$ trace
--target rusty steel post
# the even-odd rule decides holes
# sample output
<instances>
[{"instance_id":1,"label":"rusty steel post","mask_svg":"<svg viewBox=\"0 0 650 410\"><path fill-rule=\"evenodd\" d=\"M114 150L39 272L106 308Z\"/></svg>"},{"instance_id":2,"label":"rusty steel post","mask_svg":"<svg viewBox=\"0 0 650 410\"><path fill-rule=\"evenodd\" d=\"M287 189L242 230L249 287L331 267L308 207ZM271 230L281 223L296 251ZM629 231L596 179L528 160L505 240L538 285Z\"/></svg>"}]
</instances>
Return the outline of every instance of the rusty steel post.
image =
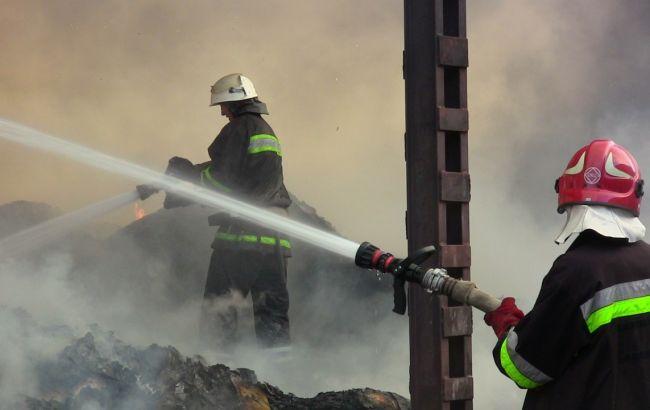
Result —
<instances>
[{"instance_id":1,"label":"rusty steel post","mask_svg":"<svg viewBox=\"0 0 650 410\"><path fill-rule=\"evenodd\" d=\"M470 279L469 213L470 183L468 168L468 140L467 77L468 55L466 32L466 0L404 0L405 30L404 75L406 90L406 123L405 146L407 170L407 235L410 252L432 243L440 250L431 265L443 266L453 277ZM413 410L472 410L473 384L471 373L471 335L472 329L471 308L459 306L445 297L428 295L417 284L409 287L410 357L410 390Z\"/></svg>"}]
</instances>

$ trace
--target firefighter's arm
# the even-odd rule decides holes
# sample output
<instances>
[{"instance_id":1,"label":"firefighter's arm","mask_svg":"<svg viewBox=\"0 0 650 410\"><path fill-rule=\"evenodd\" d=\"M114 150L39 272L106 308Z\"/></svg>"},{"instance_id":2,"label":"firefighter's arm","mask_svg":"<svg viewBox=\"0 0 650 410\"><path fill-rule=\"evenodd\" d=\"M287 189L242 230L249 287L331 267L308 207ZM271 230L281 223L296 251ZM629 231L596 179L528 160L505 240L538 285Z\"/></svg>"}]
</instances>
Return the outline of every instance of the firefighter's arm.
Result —
<instances>
[{"instance_id":1,"label":"firefighter's arm","mask_svg":"<svg viewBox=\"0 0 650 410\"><path fill-rule=\"evenodd\" d=\"M208 153L211 160L202 164L196 165L199 172L199 179L202 186L222 192L227 193L231 193L235 190L239 191L239 183L242 165L245 160L245 152L242 152L243 143L246 144L248 140L248 131L240 125L236 126L232 123L226 125L208 148Z\"/></svg>"},{"instance_id":2,"label":"firefighter's arm","mask_svg":"<svg viewBox=\"0 0 650 410\"><path fill-rule=\"evenodd\" d=\"M500 371L516 383L520 388L531 389L539 387L554 380L569 366L578 351L588 342L589 333L580 310L580 302L584 295L584 286L581 286L580 274L571 263L560 257L544 280L537 300L532 310L520 320L518 324L501 337L493 352L496 364Z\"/></svg>"},{"instance_id":3,"label":"firefighter's arm","mask_svg":"<svg viewBox=\"0 0 650 410\"><path fill-rule=\"evenodd\" d=\"M197 166L199 174L199 180L201 185L205 187L210 188L221 192L228 193L232 190L222 182L223 177L223 173L219 173L218 168L214 166L212 161L204 163Z\"/></svg>"},{"instance_id":4,"label":"firefighter's arm","mask_svg":"<svg viewBox=\"0 0 650 410\"><path fill-rule=\"evenodd\" d=\"M203 171L207 168L211 166L212 162L213 161L205 161L207 162L199 163L194 165L195 171L200 174Z\"/></svg>"},{"instance_id":5,"label":"firefighter's arm","mask_svg":"<svg viewBox=\"0 0 650 410\"><path fill-rule=\"evenodd\" d=\"M198 182L199 172L196 167L192 162L184 158L175 156L170 159L164 174L173 176L194 183ZM141 200L145 200L152 195L159 192L160 188L152 184L144 184L135 186ZM167 196L165 200L165 208L171 208L179 206L184 206L190 204L191 202L172 194L167 193Z\"/></svg>"},{"instance_id":6,"label":"firefighter's arm","mask_svg":"<svg viewBox=\"0 0 650 410\"><path fill-rule=\"evenodd\" d=\"M268 134L258 134L250 137L241 174L241 178L238 185L243 195L251 201L259 203L266 203L272 199L271 196L277 192L278 185L282 180L282 153L279 141L276 136Z\"/></svg>"}]
</instances>

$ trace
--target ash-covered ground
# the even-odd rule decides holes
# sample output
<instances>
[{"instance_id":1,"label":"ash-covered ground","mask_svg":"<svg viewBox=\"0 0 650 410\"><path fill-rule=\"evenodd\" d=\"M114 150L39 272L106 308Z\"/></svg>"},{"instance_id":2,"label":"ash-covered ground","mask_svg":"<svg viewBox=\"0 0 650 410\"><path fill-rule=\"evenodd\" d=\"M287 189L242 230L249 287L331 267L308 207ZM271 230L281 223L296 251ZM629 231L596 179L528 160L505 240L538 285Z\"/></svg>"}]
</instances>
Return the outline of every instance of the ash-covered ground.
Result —
<instances>
[{"instance_id":1,"label":"ash-covered ground","mask_svg":"<svg viewBox=\"0 0 650 410\"><path fill-rule=\"evenodd\" d=\"M24 310L2 308L0 312L0 322L5 330L11 330L17 341L38 341L52 346L66 344L57 354L49 355L34 349L21 365L31 367L35 376L32 396L17 394L3 400L2 408L41 410L68 409L118 409L123 410L146 409L386 409L410 409L408 401L399 395L367 388L336 392L321 393L312 398L301 398L283 392L273 385L259 381L254 371L245 368L231 369L221 364L208 364L201 356L185 357L175 347L153 344L142 348L134 347L116 338L113 332L108 332L95 325L82 337L74 338L74 331L66 326L41 326ZM2 372L3 380L12 375Z\"/></svg>"},{"instance_id":2,"label":"ash-covered ground","mask_svg":"<svg viewBox=\"0 0 650 410\"><path fill-rule=\"evenodd\" d=\"M0 261L0 332L0 408L65 409L214 408L273 409L408 409L408 401L397 394L381 392L387 389L406 396L408 380L400 380L408 365L407 320L392 313L391 281L354 267L352 262L305 244L295 242L289 272L293 350L289 357L275 357L255 346L249 300L238 303L245 319L240 327L242 341L234 353L225 354L213 346L200 343L197 336L200 305L214 231L206 222L211 210L198 206L158 211L123 228L94 224L30 253ZM0 238L61 213L46 204L16 202L0 206ZM290 217L330 231L334 228L305 203L295 200Z\"/></svg>"}]
</instances>

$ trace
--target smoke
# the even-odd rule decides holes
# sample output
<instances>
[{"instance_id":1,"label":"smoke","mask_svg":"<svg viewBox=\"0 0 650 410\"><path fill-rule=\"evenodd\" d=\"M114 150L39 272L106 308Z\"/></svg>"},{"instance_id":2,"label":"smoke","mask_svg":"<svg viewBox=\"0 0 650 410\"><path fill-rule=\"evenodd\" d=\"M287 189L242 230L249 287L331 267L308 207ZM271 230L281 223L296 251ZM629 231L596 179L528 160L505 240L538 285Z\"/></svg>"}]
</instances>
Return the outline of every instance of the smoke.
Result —
<instances>
[{"instance_id":1,"label":"smoke","mask_svg":"<svg viewBox=\"0 0 650 410\"><path fill-rule=\"evenodd\" d=\"M0 240L0 255L4 258L9 257L34 250L45 245L49 242L60 238L70 231L74 231L84 224L92 221L126 205L135 202L138 198L137 192L133 192L125 193L120 195L67 214L57 218L52 219L24 230L16 234Z\"/></svg>"},{"instance_id":2,"label":"smoke","mask_svg":"<svg viewBox=\"0 0 650 410\"><path fill-rule=\"evenodd\" d=\"M3 327L7 332L0 361L4 366L3 374L17 375L11 379L0 379L3 404L19 394L39 397L45 392L35 381L41 379L43 364L52 359L66 342L85 333L91 323L97 323L104 329L114 330L121 339L139 346L155 343L173 345L186 355L200 354L211 363L224 363L234 368L245 367L254 369L260 378L299 395L312 396L323 390L340 390L371 385L377 388L396 390L396 386L403 386L398 393L409 395L400 371L385 371L407 368L407 321L392 314L390 293L377 292L377 277L351 267L348 261L334 261L331 254L297 243L295 248L298 255L290 263L290 289L294 303L291 309L293 344L289 357L258 348L254 337L250 301L236 294L233 305L240 311L240 342L234 352L218 350L216 341L201 341L198 336L199 315L209 247L207 238L213 230L204 223L209 210L191 207L171 211L161 211L138 221L107 239L92 239L82 234L70 239L73 243L58 249L38 251L38 257L16 260L5 260L0 266L0 295L7 306L25 308L38 322L70 330L54 342L48 334L39 329L25 333L23 324L1 309L2 319L16 324ZM183 257L167 252L174 243Z\"/></svg>"},{"instance_id":3,"label":"smoke","mask_svg":"<svg viewBox=\"0 0 650 410\"><path fill-rule=\"evenodd\" d=\"M556 257L567 248L552 243L566 217L556 214L556 195L552 186L573 153L594 138L609 137L622 144L633 152L643 170L650 171L650 140L647 135L650 104L650 86L645 79L650 53L646 45L650 37L650 6L647 2L630 0L615 3L606 1L542 2L504 0L496 2L469 2L470 63L469 81L471 129L470 134L470 168L472 176L472 221L473 278L482 288L496 295L515 296L520 307L526 312L532 307L543 277ZM520 408L523 393L494 371L490 351L493 335L482 323L482 317L475 315L474 354L474 371L477 401L481 408ZM647 222L647 202L642 211L642 221Z\"/></svg>"},{"instance_id":4,"label":"smoke","mask_svg":"<svg viewBox=\"0 0 650 410\"><path fill-rule=\"evenodd\" d=\"M338 215L337 225L345 235L367 231L363 236L385 237L384 245L403 248L403 239L382 232L402 230L403 210L391 210L388 203L380 202L372 206L386 218L381 228L363 213L368 208L352 196L360 186L383 198L393 196L404 204L403 173L396 180L391 169L402 169L402 133L401 34L400 5L387 1L297 3L284 1L220 3L205 0L193 2L193 7L182 7L172 1L90 3L74 2L56 5L49 2L16 2L0 17L3 54L8 56L0 72L0 111L6 117L60 135L80 140L88 145L154 168L162 168L170 156L181 155L199 162L206 160L206 148L224 123L217 110L208 106L210 85L225 73L243 71L251 77L271 112L270 121L283 145L287 186L311 203L316 203L325 215ZM46 157L3 144L15 156L2 166L8 169L23 168L23 174L13 178L3 173L0 183L10 186L0 194L0 201L22 198L55 203L68 210L105 197L106 192L119 192L129 188L129 182L58 160L51 160L57 167L56 176L25 167L24 162L42 163ZM75 195L62 194L61 186L74 188ZM369 148L370 139L388 140ZM386 53L389 43L397 53ZM383 61L369 67L368 61ZM333 194L337 187L344 197ZM375 186L380 179L387 183Z\"/></svg>"},{"instance_id":5,"label":"smoke","mask_svg":"<svg viewBox=\"0 0 650 410\"><path fill-rule=\"evenodd\" d=\"M224 73L242 71L251 76L272 114L269 119L283 144L287 186L329 218L344 234L356 240L369 239L396 253L404 253L403 83L401 79L402 3L383 0L298 2L276 0L264 2L193 2L189 8L172 1L90 2L5 1L0 16L0 115L160 169L173 154L204 161L205 149L224 121L207 105L209 86ZM640 0L579 0L571 2L498 0L490 2L468 1L470 52L469 86L470 108L470 167L473 191L471 213L474 281L495 295L513 295L525 311L532 306L543 275L563 248L552 243L564 217L556 215L553 183L573 152L593 138L608 135L632 150L644 170L650 170L648 63L650 3ZM0 165L0 202L17 199L40 200L68 210L131 188L127 181L2 143L3 161ZM404 318L390 317L388 302L386 322L364 328L372 342L353 344L354 335L327 353L311 352L325 364L332 355L358 365L342 368L365 383L403 393L407 392L408 356ZM473 342L477 408L519 409L522 394L495 370L489 352L494 338L477 315ZM181 313L146 336L122 325L127 339L144 342L189 328ZM372 358L372 346L397 338L389 365L382 369ZM34 287L27 284L11 300L18 305L38 305ZM325 309L346 309L345 303L314 298ZM330 378L320 385L303 376L306 391L336 384ZM167 261L159 261L151 272L164 272ZM114 219L122 223L132 216L125 213ZM118 319L127 316L131 307L127 304Z\"/></svg>"},{"instance_id":6,"label":"smoke","mask_svg":"<svg viewBox=\"0 0 650 410\"><path fill-rule=\"evenodd\" d=\"M650 6L646 2L629 0L617 3L581 1L566 4L559 2L500 2L510 12L500 13L501 7L494 8L477 5L469 24L476 31L489 33L491 39L499 41L499 47L481 47L474 37L473 62L470 78L474 119L478 122L472 135L473 150L484 154L474 156L478 168L495 172L504 168L508 171L496 180L509 187L508 196L515 203L524 205L542 226L547 223L538 216L553 213L553 182L574 151L594 138L609 137L626 146L635 154L643 170L648 168L649 140L646 135L650 98L645 77L650 59L650 52L646 46L650 32L647 22L650 15ZM494 192L493 183L477 183L478 189L487 188ZM475 180L485 174L475 172Z\"/></svg>"}]
</instances>

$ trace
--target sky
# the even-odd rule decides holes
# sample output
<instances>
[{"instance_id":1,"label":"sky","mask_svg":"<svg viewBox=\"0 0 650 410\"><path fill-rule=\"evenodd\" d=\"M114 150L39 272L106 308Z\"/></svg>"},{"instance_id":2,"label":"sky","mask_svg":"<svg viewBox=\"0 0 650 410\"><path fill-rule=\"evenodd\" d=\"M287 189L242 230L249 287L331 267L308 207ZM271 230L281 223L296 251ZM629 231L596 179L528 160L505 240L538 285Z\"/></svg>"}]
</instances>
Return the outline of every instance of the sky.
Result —
<instances>
[{"instance_id":1,"label":"sky","mask_svg":"<svg viewBox=\"0 0 650 410\"><path fill-rule=\"evenodd\" d=\"M286 187L319 210L343 234L357 241L369 240L398 254L404 252L405 171L403 150L404 96L402 74L403 22L402 3L394 0L266 1L64 1L0 1L0 117L7 118L162 171L171 156L180 155L199 163L207 159L206 148L226 121L214 107L208 107L210 85L224 74L241 71L251 78L271 113L268 119L282 143ZM595 137L610 137L632 150L643 169L649 169L650 87L647 80L650 63L650 3L643 0L579 0L571 1L496 0L488 2L472 0L468 1L470 152L473 280L497 296L515 296L524 310L531 308L543 276L562 249L552 242L564 219L556 214L553 184L574 152ZM69 211L132 189L135 182L0 141L0 203L21 199L45 202ZM509 399L515 409L521 396L507 381L499 379L490 362L491 336L478 315L475 319L474 357L477 398L487 408ZM109 222L123 224L133 219L131 208L112 214ZM151 199L143 205L150 213L160 206L159 199Z\"/></svg>"}]
</instances>

